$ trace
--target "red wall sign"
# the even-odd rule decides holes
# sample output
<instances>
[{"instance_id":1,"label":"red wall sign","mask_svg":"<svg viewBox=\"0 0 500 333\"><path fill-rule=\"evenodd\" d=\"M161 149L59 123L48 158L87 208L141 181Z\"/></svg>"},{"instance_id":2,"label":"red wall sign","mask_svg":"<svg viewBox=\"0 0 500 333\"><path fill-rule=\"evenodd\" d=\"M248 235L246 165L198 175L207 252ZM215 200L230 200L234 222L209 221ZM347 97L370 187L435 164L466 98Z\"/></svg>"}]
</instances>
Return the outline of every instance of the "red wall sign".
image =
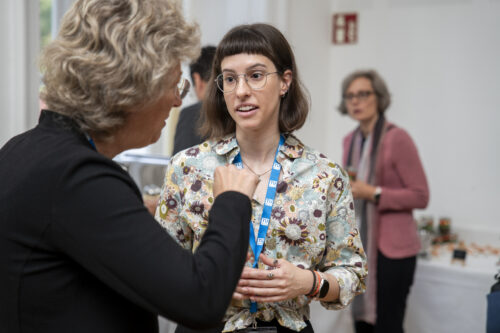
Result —
<instances>
[{"instance_id":1,"label":"red wall sign","mask_svg":"<svg viewBox=\"0 0 500 333\"><path fill-rule=\"evenodd\" d=\"M333 15L333 44L354 44L357 42L358 24L357 17L357 13L339 13Z\"/></svg>"}]
</instances>

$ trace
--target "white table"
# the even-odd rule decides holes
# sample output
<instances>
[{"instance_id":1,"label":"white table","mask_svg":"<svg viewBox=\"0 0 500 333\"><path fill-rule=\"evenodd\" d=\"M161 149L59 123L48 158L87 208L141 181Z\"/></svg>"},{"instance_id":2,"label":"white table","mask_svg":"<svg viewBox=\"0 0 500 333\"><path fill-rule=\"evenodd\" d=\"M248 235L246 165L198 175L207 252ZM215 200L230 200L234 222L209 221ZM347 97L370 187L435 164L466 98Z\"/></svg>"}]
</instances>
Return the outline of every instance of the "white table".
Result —
<instances>
[{"instance_id":1,"label":"white table","mask_svg":"<svg viewBox=\"0 0 500 333\"><path fill-rule=\"evenodd\" d=\"M451 253L445 253L438 257L431 260L419 259L414 283L412 287L408 302L405 324L408 333L427 332L439 333L456 332L484 332L486 327L487 301L486 297L494 281L494 276L498 269L496 263L498 259L494 256L479 255L467 257L465 266L451 264Z\"/></svg>"},{"instance_id":2,"label":"white table","mask_svg":"<svg viewBox=\"0 0 500 333\"><path fill-rule=\"evenodd\" d=\"M406 333L468 333L485 332L486 324L487 302L486 296L494 282L494 275L500 267L496 266L498 258L494 256L477 255L468 257L465 267L451 263L451 252L444 252L438 257L429 260L418 258L414 282L408 300L404 325ZM311 321L316 333L354 333L350 307L340 311L326 311L315 301L311 306Z\"/></svg>"}]
</instances>

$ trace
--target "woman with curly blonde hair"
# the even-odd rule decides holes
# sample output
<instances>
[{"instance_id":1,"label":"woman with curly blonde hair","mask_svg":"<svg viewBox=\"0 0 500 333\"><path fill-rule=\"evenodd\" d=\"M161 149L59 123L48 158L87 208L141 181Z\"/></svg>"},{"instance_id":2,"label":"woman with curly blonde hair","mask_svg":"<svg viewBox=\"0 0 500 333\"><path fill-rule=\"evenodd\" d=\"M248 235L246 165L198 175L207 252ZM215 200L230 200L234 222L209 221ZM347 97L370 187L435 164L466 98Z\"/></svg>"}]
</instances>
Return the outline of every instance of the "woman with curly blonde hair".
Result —
<instances>
[{"instance_id":1,"label":"woman with curly blonde hair","mask_svg":"<svg viewBox=\"0 0 500 333\"><path fill-rule=\"evenodd\" d=\"M209 216L211 223L203 243L195 255L183 250L158 225L143 204L140 192L128 174L110 158L127 149L145 146L157 140L173 106L180 106L187 87L182 80L180 62L196 58L200 50L198 26L185 22L178 2L167 0L78 0L64 17L58 37L46 48L41 60L44 86L42 97L47 106L35 128L12 139L0 150L0 177L2 181L0 196L0 245L2 259L0 264L0 332L158 332L157 314L190 327L207 328L219 323L228 305L243 268L248 244L248 222L251 212L250 200L258 178L231 166L215 169L215 201Z\"/></svg>"}]
</instances>

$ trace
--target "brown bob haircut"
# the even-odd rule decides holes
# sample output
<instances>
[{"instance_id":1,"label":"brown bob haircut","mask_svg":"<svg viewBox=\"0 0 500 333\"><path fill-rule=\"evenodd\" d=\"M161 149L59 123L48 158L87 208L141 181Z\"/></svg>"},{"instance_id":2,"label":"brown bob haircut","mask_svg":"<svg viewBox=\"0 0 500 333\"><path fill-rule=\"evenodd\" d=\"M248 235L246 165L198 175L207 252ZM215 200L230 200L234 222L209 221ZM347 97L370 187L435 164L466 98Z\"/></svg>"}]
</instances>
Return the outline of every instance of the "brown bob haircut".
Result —
<instances>
[{"instance_id":1,"label":"brown bob haircut","mask_svg":"<svg viewBox=\"0 0 500 333\"><path fill-rule=\"evenodd\" d=\"M292 80L288 91L281 100L279 114L279 127L280 133L290 133L302 127L307 117L309 110L309 97L299 78L298 71L292 50L286 39L280 31L271 25L259 23L260 24L240 25L233 28L223 37L216 50L211 76L203 104L202 110L200 134L207 138L220 138L235 131L236 126L227 109L223 94L217 87L215 79L221 72L221 63L225 57L243 53L263 55L272 61L281 76L287 69L292 71Z\"/></svg>"},{"instance_id":2,"label":"brown bob haircut","mask_svg":"<svg viewBox=\"0 0 500 333\"><path fill-rule=\"evenodd\" d=\"M359 78L365 78L370 80L372 87L377 98L377 108L379 115L385 112L389 106L391 102L391 97L389 91L385 82L381 76L374 70L368 69L370 70L358 70L350 74L343 80L341 90L342 88L342 99L340 105L337 107L341 114L347 114L347 109L344 96L345 96L347 90L353 81Z\"/></svg>"}]
</instances>

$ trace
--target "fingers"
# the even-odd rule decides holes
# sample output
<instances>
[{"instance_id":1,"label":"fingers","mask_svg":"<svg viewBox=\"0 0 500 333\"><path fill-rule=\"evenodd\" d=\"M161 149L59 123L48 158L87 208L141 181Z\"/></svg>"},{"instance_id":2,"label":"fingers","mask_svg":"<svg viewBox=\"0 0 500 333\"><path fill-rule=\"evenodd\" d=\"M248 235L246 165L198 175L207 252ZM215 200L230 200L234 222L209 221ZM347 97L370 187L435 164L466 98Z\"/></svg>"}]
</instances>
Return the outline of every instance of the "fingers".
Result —
<instances>
[{"instance_id":1,"label":"fingers","mask_svg":"<svg viewBox=\"0 0 500 333\"><path fill-rule=\"evenodd\" d=\"M283 280L245 280L246 282L238 285L234 293L234 297L237 299L249 299L262 302L280 301L289 299L298 296L291 292L287 283Z\"/></svg>"},{"instance_id":2,"label":"fingers","mask_svg":"<svg viewBox=\"0 0 500 333\"><path fill-rule=\"evenodd\" d=\"M213 187L214 197L226 191L237 191L246 195L251 199L252 198L256 187L259 181L258 177L246 169L239 169L232 165L218 166L214 173L214 183Z\"/></svg>"},{"instance_id":3,"label":"fingers","mask_svg":"<svg viewBox=\"0 0 500 333\"><path fill-rule=\"evenodd\" d=\"M263 263L269 267L267 270L248 267L244 267L242 273L241 278L249 279L253 279L266 280L273 279L281 277L282 272L275 270L281 268L281 266L287 263L287 261L282 259L277 259L268 257L263 254L262 253L259 257L262 263ZM269 270L273 270L272 273L269 272ZM269 276L269 274L272 274L272 277Z\"/></svg>"},{"instance_id":4,"label":"fingers","mask_svg":"<svg viewBox=\"0 0 500 333\"><path fill-rule=\"evenodd\" d=\"M240 279L246 278L248 276L252 276L249 274L251 274L250 272L254 270L256 270L256 269L246 266L245 266L242 271L242 273L240 277Z\"/></svg>"},{"instance_id":5,"label":"fingers","mask_svg":"<svg viewBox=\"0 0 500 333\"><path fill-rule=\"evenodd\" d=\"M278 292L282 294L284 293L278 288L255 288L246 286L244 287L238 285L233 294L233 298L240 300L246 299L250 299L252 297L256 295L269 297L270 296L275 296L277 291Z\"/></svg>"},{"instance_id":6,"label":"fingers","mask_svg":"<svg viewBox=\"0 0 500 333\"><path fill-rule=\"evenodd\" d=\"M251 287L264 288L270 288L277 287L281 288L281 287L285 286L285 284L283 280L273 278L272 280L266 277L266 279L240 279L239 284L238 282L237 288L242 288L241 292L244 292L243 288Z\"/></svg>"},{"instance_id":7,"label":"fingers","mask_svg":"<svg viewBox=\"0 0 500 333\"><path fill-rule=\"evenodd\" d=\"M279 260L274 258L270 258L264 255L265 254L260 254L259 258L262 262L268 266L276 268L279 268L280 266L280 262Z\"/></svg>"},{"instance_id":8,"label":"fingers","mask_svg":"<svg viewBox=\"0 0 500 333\"><path fill-rule=\"evenodd\" d=\"M270 270L267 270L251 268L245 267L242 273L241 278L241 279L256 280L270 280L270 275L269 277ZM281 272L278 270L272 270L273 275L271 279L276 279L281 277Z\"/></svg>"},{"instance_id":9,"label":"fingers","mask_svg":"<svg viewBox=\"0 0 500 333\"><path fill-rule=\"evenodd\" d=\"M288 298L286 294L279 295L259 296L248 294L244 292L242 293L235 291L233 294L233 299L240 301L247 299L249 299L254 302L277 302L287 300Z\"/></svg>"},{"instance_id":10,"label":"fingers","mask_svg":"<svg viewBox=\"0 0 500 333\"><path fill-rule=\"evenodd\" d=\"M249 299L250 297L251 296L247 295L241 293L237 291L236 290L233 294L233 299L240 300Z\"/></svg>"},{"instance_id":11,"label":"fingers","mask_svg":"<svg viewBox=\"0 0 500 333\"><path fill-rule=\"evenodd\" d=\"M290 294L286 289L276 288L246 288L248 289L239 293L245 296L243 297L253 300L259 300L273 298L278 298L281 300L290 299Z\"/></svg>"}]
</instances>

